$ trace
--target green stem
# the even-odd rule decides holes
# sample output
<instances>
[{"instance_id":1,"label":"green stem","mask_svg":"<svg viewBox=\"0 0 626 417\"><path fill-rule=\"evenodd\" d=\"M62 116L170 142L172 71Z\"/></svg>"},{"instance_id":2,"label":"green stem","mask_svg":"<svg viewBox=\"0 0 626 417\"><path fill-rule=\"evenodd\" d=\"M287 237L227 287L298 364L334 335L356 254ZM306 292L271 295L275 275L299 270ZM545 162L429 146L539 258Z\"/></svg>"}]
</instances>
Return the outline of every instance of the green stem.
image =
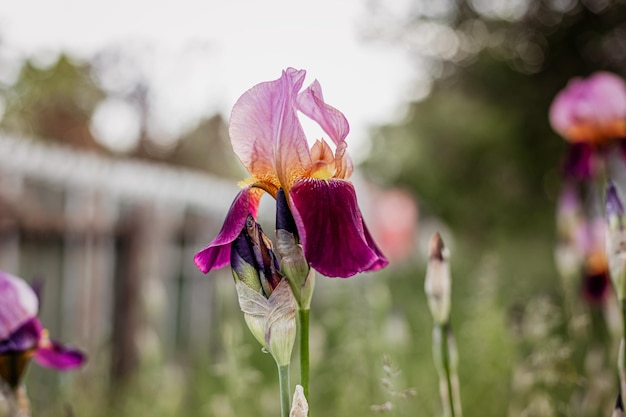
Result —
<instances>
[{"instance_id":1,"label":"green stem","mask_svg":"<svg viewBox=\"0 0 626 417\"><path fill-rule=\"evenodd\" d=\"M448 323L444 325L440 325L441 339L441 345L440 343L442 361L446 380L447 392L448 393L447 398L449 405L450 413L451 417L455 417L455 411L454 397L450 364L450 353L448 343L448 333L449 328Z\"/></svg>"},{"instance_id":2,"label":"green stem","mask_svg":"<svg viewBox=\"0 0 626 417\"><path fill-rule=\"evenodd\" d=\"M301 383L305 396L309 401L309 317L310 309L299 309L300 329L300 361Z\"/></svg>"},{"instance_id":3,"label":"green stem","mask_svg":"<svg viewBox=\"0 0 626 417\"><path fill-rule=\"evenodd\" d=\"M626 398L625 396L626 392L626 349L625 343L626 337L626 300L620 300L621 306L622 317L623 333L620 346L619 353L620 357L618 359L618 371L620 379L620 387L622 398Z\"/></svg>"},{"instance_id":4,"label":"green stem","mask_svg":"<svg viewBox=\"0 0 626 417\"><path fill-rule=\"evenodd\" d=\"M281 417L289 417L290 411L290 394L289 371L289 365L285 365L283 366L278 366L279 381L280 389L281 413Z\"/></svg>"}]
</instances>

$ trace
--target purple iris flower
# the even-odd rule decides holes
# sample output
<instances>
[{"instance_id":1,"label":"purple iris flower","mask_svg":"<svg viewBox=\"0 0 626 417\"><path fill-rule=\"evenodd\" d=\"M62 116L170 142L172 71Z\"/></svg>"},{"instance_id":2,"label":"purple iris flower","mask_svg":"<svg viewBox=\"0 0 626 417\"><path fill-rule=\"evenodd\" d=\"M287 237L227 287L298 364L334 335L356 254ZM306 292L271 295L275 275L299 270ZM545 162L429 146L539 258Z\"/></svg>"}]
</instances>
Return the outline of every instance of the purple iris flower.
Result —
<instances>
[{"instance_id":1,"label":"purple iris flower","mask_svg":"<svg viewBox=\"0 0 626 417\"><path fill-rule=\"evenodd\" d=\"M232 108L229 131L233 150L252 177L245 181L243 190L235 198L221 230L215 239L194 257L194 262L203 273L226 266L230 260L231 245L244 227L248 213L255 217L262 192L269 192L275 199L279 189L283 190L294 219L306 259L312 267L324 275L332 277L349 277L360 272L377 270L387 265L388 261L377 246L364 222L357 201L355 190L349 179L353 168L351 160L346 152L349 126L345 116L338 110L325 103L320 84L316 81L300 92L306 71L287 68L279 79L258 84L243 94ZM333 143L333 147L321 138L310 148L298 116L298 112L311 119L321 127Z\"/></svg>"},{"instance_id":2,"label":"purple iris flower","mask_svg":"<svg viewBox=\"0 0 626 417\"><path fill-rule=\"evenodd\" d=\"M565 174L570 178L587 179L593 177L601 165L598 160L598 155L600 159L611 144L619 143L623 149L626 136L626 84L621 78L614 74L606 72L596 72L586 79L574 78L568 84L555 98L551 106L549 116L552 128L571 144L565 163Z\"/></svg>"},{"instance_id":3,"label":"purple iris flower","mask_svg":"<svg viewBox=\"0 0 626 417\"><path fill-rule=\"evenodd\" d=\"M59 343L49 339L47 330L43 328L41 323L37 317L39 301L35 291L22 279L0 270L0 375L11 387L16 387L19 383L29 359L33 357L36 362L42 366L59 370L67 370L75 368L83 364L85 360L85 354L75 349L66 347Z\"/></svg>"}]
</instances>

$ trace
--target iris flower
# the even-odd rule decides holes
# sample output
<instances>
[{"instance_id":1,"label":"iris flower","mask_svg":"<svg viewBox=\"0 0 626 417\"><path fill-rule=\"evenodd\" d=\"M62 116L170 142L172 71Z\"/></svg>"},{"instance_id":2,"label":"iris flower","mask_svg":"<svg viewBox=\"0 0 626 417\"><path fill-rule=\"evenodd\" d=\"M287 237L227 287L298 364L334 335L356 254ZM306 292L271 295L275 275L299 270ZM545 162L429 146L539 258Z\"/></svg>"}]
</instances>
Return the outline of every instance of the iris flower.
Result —
<instances>
[{"instance_id":1,"label":"iris flower","mask_svg":"<svg viewBox=\"0 0 626 417\"><path fill-rule=\"evenodd\" d=\"M85 359L84 355L77 350L69 348L49 339L48 334L37 317L39 300L34 290L22 279L0 271L0 375L10 386L15 387L19 384L21 377L29 359L33 357L36 362L42 366L59 370L67 370L75 368L81 365Z\"/></svg>"},{"instance_id":2,"label":"iris flower","mask_svg":"<svg viewBox=\"0 0 626 417\"><path fill-rule=\"evenodd\" d=\"M344 114L325 103L320 85L317 81L301 91L306 71L287 68L279 79L258 84L243 94L232 108L229 130L233 150L252 177L240 183L243 188L236 197L226 217L225 223L216 238L193 258L196 264L203 273L228 265L230 259L231 245L243 228L248 214L256 216L261 194L266 191L275 198L279 188L284 190L295 221L306 259L312 267L324 275L332 277L348 277L360 272L377 270L385 266L388 262L373 240L363 220L352 183L348 181L353 167L346 150L349 126ZM298 117L298 112L316 122L328 136L335 149L324 139L320 139L310 148Z\"/></svg>"},{"instance_id":3,"label":"iris flower","mask_svg":"<svg viewBox=\"0 0 626 417\"><path fill-rule=\"evenodd\" d=\"M626 138L626 83L619 77L609 72L598 72L585 79L577 78L571 80L566 87L555 98L551 106L549 116L551 125L555 131L572 144L566 163L566 175L585 179L594 175L597 163L596 156L601 154L613 143L623 144L622 140Z\"/></svg>"}]
</instances>

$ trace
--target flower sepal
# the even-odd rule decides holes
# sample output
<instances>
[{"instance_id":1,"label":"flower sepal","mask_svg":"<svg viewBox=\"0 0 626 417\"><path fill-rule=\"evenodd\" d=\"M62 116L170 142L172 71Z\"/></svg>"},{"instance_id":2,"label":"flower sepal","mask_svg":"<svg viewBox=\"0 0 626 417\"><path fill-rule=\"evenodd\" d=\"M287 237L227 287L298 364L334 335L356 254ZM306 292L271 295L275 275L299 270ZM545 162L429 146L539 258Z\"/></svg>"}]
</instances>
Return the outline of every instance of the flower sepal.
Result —
<instances>
[{"instance_id":1,"label":"flower sepal","mask_svg":"<svg viewBox=\"0 0 626 417\"><path fill-rule=\"evenodd\" d=\"M236 283L236 289L240 306L249 329L257 340L274 358L278 366L289 365L296 334L296 321L295 317L296 303L287 280L282 280L274 290L270 297L266 298L260 293L252 289L240 281Z\"/></svg>"}]
</instances>

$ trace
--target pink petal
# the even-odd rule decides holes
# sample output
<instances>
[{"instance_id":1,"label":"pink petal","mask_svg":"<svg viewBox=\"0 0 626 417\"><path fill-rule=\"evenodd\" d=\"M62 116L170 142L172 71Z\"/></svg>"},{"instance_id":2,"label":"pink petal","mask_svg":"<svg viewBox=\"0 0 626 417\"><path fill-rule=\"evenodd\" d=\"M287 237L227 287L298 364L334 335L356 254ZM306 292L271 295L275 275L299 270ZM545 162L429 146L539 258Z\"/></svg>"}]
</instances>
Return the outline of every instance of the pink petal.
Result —
<instances>
[{"instance_id":1,"label":"pink petal","mask_svg":"<svg viewBox=\"0 0 626 417\"><path fill-rule=\"evenodd\" d=\"M251 214L256 218L258 207L262 193L262 190L248 186L239 192L232 204L227 215L221 230L212 242L202 250L195 255L194 260L197 267L205 274L212 270L221 268L229 264L230 260L230 256L231 244L241 232L245 224L247 215Z\"/></svg>"},{"instance_id":2,"label":"pink petal","mask_svg":"<svg viewBox=\"0 0 626 417\"><path fill-rule=\"evenodd\" d=\"M556 97L551 105L549 117L553 129L565 137L573 126L580 125L585 125L602 127L614 121L626 118L626 85L622 79L615 75L607 72L599 72L586 79L576 78L571 80L566 87Z\"/></svg>"},{"instance_id":3,"label":"pink petal","mask_svg":"<svg viewBox=\"0 0 626 417\"><path fill-rule=\"evenodd\" d=\"M354 189L350 182L338 179L322 180L307 178L296 182L290 192L293 213L307 260L314 269L329 277L349 277L360 272L376 270L386 265L387 261L373 241L364 223L358 206Z\"/></svg>"},{"instance_id":4,"label":"pink petal","mask_svg":"<svg viewBox=\"0 0 626 417\"><path fill-rule=\"evenodd\" d=\"M322 91L319 83L316 79L310 86L299 94L297 99L298 109L319 124L336 145L344 141L349 131L349 125L347 120L343 114L338 110L324 102Z\"/></svg>"},{"instance_id":5,"label":"pink petal","mask_svg":"<svg viewBox=\"0 0 626 417\"><path fill-rule=\"evenodd\" d=\"M283 184L288 184L291 178L301 175L309 170L311 163L307 141L297 116L295 101L303 82L306 71L287 68L279 79L258 84L243 94L235 104L231 112L229 131L234 152L251 174L260 179L270 180L275 177Z\"/></svg>"},{"instance_id":6,"label":"pink petal","mask_svg":"<svg viewBox=\"0 0 626 417\"><path fill-rule=\"evenodd\" d=\"M7 339L11 334L32 318L36 317L38 309L38 299L32 288L22 279L0 271L0 341Z\"/></svg>"},{"instance_id":7,"label":"pink petal","mask_svg":"<svg viewBox=\"0 0 626 417\"><path fill-rule=\"evenodd\" d=\"M86 360L85 354L76 349L64 346L57 342L46 339L38 349L35 354L34 358L37 363L42 366L59 370L68 370L76 368L82 365Z\"/></svg>"}]
</instances>

